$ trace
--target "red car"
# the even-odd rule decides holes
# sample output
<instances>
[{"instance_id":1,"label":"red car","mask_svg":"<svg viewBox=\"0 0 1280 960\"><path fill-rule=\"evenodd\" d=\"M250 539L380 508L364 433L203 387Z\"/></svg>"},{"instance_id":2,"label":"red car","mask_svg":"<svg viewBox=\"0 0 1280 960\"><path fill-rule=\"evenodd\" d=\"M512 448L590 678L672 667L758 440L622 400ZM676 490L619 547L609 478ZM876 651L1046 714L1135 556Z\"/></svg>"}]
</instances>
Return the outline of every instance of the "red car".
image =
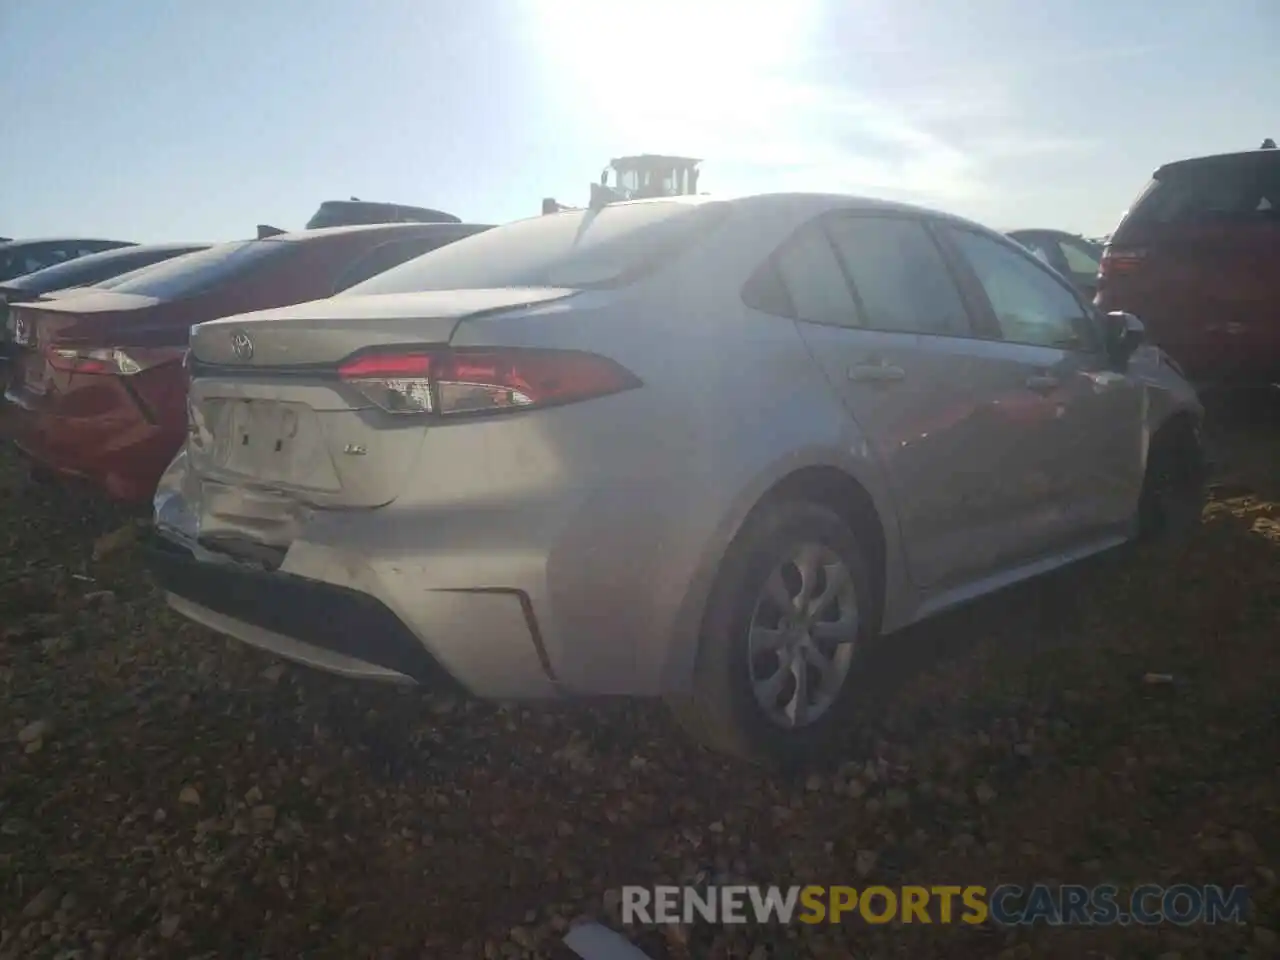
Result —
<instances>
[{"instance_id":1,"label":"red car","mask_svg":"<svg viewBox=\"0 0 1280 960\"><path fill-rule=\"evenodd\" d=\"M1259 150L1185 160L1162 166L1123 218L1103 252L1095 301L1103 312L1118 310L1133 313L1143 320L1148 336L1182 366L1191 381L1204 386L1265 386L1280 381L1280 149Z\"/></svg>"},{"instance_id":2,"label":"red car","mask_svg":"<svg viewBox=\"0 0 1280 960\"><path fill-rule=\"evenodd\" d=\"M192 325L223 316L323 298L438 247L489 228L479 225L441 223L341 227L282 234L270 238L227 243L143 270L108 290L88 290L54 301L13 306L14 357L3 417L4 431L36 465L63 476L88 479L119 501L148 501L162 473L182 443L187 429L186 378L182 363Z\"/></svg>"}]
</instances>

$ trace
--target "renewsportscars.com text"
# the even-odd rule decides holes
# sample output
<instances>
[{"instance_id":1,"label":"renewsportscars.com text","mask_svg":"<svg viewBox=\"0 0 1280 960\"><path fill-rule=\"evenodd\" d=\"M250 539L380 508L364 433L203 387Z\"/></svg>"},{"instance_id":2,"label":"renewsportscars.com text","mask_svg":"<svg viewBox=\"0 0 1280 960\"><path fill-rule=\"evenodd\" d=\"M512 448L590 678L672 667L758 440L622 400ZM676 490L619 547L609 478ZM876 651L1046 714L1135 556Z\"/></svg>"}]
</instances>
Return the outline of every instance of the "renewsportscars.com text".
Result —
<instances>
[{"instance_id":1,"label":"renewsportscars.com text","mask_svg":"<svg viewBox=\"0 0 1280 960\"><path fill-rule=\"evenodd\" d=\"M701 888L669 886L623 886L620 910L623 924L772 923L832 924L855 920L868 923L981 924L989 922L1006 926L1037 924L1082 926L1174 923L1182 925L1243 922L1250 899L1245 887L1141 885L1123 894L1116 885L1037 885L1029 886L932 885L880 886L725 886Z\"/></svg>"}]
</instances>

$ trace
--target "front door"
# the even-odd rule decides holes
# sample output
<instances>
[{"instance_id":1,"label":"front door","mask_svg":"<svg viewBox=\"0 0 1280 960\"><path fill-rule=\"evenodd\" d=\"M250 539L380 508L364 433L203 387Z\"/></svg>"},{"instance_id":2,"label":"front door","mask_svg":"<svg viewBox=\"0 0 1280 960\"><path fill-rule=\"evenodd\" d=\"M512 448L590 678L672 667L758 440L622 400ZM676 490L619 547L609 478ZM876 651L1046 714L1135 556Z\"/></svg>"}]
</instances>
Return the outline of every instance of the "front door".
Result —
<instances>
[{"instance_id":1,"label":"front door","mask_svg":"<svg viewBox=\"0 0 1280 960\"><path fill-rule=\"evenodd\" d=\"M1019 249L979 232L949 225L940 231L982 289L1005 350L1024 365L1028 390L1041 396L1052 414L1032 441L1040 445L1051 472L1050 492L1037 521L1051 550L1077 547L1126 525L1136 507L1143 475L1143 400L1141 386L1127 375L1111 368L1094 314L1062 280Z\"/></svg>"}]
</instances>

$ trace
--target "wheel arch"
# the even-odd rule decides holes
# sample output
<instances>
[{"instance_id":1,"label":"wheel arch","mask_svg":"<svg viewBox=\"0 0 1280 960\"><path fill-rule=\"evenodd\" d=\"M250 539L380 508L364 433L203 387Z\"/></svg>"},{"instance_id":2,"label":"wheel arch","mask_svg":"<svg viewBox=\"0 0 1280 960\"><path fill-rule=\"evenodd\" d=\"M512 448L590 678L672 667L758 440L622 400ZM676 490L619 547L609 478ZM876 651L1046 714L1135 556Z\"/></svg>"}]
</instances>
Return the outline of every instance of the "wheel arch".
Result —
<instances>
[{"instance_id":1,"label":"wheel arch","mask_svg":"<svg viewBox=\"0 0 1280 960\"><path fill-rule=\"evenodd\" d=\"M1203 444L1202 433L1204 418L1203 408L1188 404L1179 404L1169 408L1158 418L1152 418L1147 446L1144 452L1144 474L1149 465L1151 452L1158 442L1170 437L1175 437L1181 432L1186 431L1194 443Z\"/></svg>"},{"instance_id":2,"label":"wheel arch","mask_svg":"<svg viewBox=\"0 0 1280 960\"><path fill-rule=\"evenodd\" d=\"M859 540L866 539L869 555L866 559L871 568L877 621L884 611L886 597L903 578L899 571L899 547L896 518L874 460L857 458L842 462L829 455L798 460L794 457L757 477L739 493L708 545L680 607L676 628L660 668L660 685L665 692L687 691L692 680L707 604L725 554L755 515L770 504L787 498L812 500L827 505L848 520Z\"/></svg>"}]
</instances>

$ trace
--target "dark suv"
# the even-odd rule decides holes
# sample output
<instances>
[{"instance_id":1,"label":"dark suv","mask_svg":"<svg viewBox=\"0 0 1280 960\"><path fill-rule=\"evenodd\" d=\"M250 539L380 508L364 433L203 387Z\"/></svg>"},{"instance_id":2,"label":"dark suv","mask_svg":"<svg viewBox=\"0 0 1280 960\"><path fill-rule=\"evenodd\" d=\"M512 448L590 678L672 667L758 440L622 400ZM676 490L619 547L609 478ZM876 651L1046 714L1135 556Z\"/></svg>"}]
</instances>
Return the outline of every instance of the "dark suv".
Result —
<instances>
[{"instance_id":1,"label":"dark suv","mask_svg":"<svg viewBox=\"0 0 1280 960\"><path fill-rule=\"evenodd\" d=\"M1258 150L1184 160L1161 166L1125 215L1103 252L1096 303L1103 311L1122 310L1139 315L1152 339L1181 364L1190 379L1202 386L1259 386L1280 383L1280 149Z\"/></svg>"}]
</instances>

